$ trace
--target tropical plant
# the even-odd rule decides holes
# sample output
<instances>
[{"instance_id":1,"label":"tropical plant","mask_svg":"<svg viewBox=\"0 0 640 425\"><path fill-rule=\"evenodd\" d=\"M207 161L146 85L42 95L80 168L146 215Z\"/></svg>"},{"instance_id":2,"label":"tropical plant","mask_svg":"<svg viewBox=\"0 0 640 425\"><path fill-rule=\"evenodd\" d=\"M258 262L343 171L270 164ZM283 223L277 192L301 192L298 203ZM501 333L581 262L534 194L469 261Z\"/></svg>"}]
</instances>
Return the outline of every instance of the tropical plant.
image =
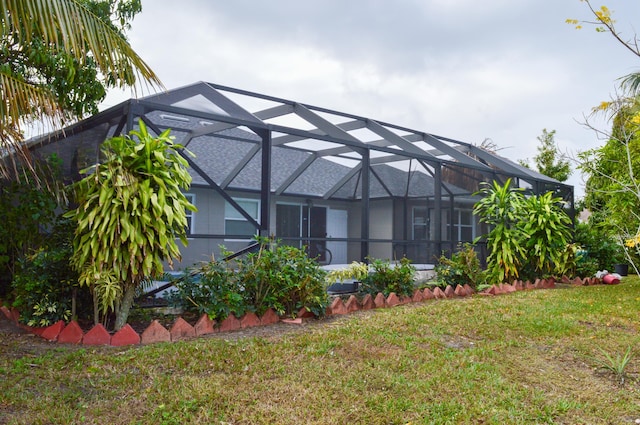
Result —
<instances>
[{"instance_id":1,"label":"tropical plant","mask_svg":"<svg viewBox=\"0 0 640 425\"><path fill-rule=\"evenodd\" d=\"M18 262L38 249L45 241L48 229L55 223L58 200L50 191L43 191L37 188L32 177L27 175L11 181L6 180L0 181L0 243L0 295L4 294L15 273ZM38 170L42 169L39 162L33 165ZM51 163L55 162L55 158L51 158Z\"/></svg>"},{"instance_id":2,"label":"tropical plant","mask_svg":"<svg viewBox=\"0 0 640 425\"><path fill-rule=\"evenodd\" d=\"M199 314L207 314L211 320L221 321L231 314L241 317L249 308L244 299L241 286L236 278L234 270L224 261L214 259L189 269L173 283L176 289L169 293L167 300L170 306L181 308L182 310Z\"/></svg>"},{"instance_id":3,"label":"tropical plant","mask_svg":"<svg viewBox=\"0 0 640 425\"><path fill-rule=\"evenodd\" d=\"M572 251L566 249L572 237L571 230L571 219L559 206L562 202L561 198L553 196L552 191L541 195L527 197L523 205L523 216L521 221L523 230L524 244L527 255L524 262L528 264L533 271L532 275L526 277L531 278L553 275L555 273L562 274L565 270L570 269L572 260L575 256L569 255Z\"/></svg>"},{"instance_id":4,"label":"tropical plant","mask_svg":"<svg viewBox=\"0 0 640 425\"><path fill-rule=\"evenodd\" d=\"M0 175L16 177L20 171L19 162L31 171L28 152L22 142L24 127L33 122L46 122L57 128L70 119L80 118L87 113L94 113L110 87L134 87L139 78L154 86L161 87L159 79L148 66L133 50L123 35L131 20L141 9L140 0L1 0L0 22L2 26L0 57L0 95L3 106L0 110L0 151L14 160L0 162Z\"/></svg>"},{"instance_id":5,"label":"tropical plant","mask_svg":"<svg viewBox=\"0 0 640 425\"><path fill-rule=\"evenodd\" d=\"M501 187L495 180L491 185L487 184L478 194L484 197L474 205L474 213L480 216L482 222L489 224L491 228L487 236L489 255L487 260L489 275L498 281L512 281L520 277L531 279L537 277L564 273L574 268L575 258L575 250L568 247L571 236L571 220L562 207L562 199L549 192L542 195L531 195L526 198L521 190L511 187L511 181L507 180Z\"/></svg>"},{"instance_id":6,"label":"tropical plant","mask_svg":"<svg viewBox=\"0 0 640 425\"><path fill-rule=\"evenodd\" d=\"M263 314L267 309L272 308L281 315L295 315L302 306L317 316L321 316L325 314L329 299L326 290L326 272L322 270L316 260L308 257L305 251L298 248L282 244L277 241L271 245L269 238L257 237L260 247L259 252L249 253L243 258L236 259L237 267L236 277L242 288L242 293L246 304L252 308L259 315Z\"/></svg>"},{"instance_id":7,"label":"tropical plant","mask_svg":"<svg viewBox=\"0 0 640 425\"><path fill-rule=\"evenodd\" d=\"M480 221L489 225L491 229L487 237L487 243L489 254L487 259L489 272L500 282L517 279L526 253L523 241L524 236L522 227L518 225L522 217L523 207L525 200L521 189L512 187L510 178L502 186L494 180L492 184L487 184L475 195L479 195L483 198L474 205L474 213L480 217Z\"/></svg>"},{"instance_id":8,"label":"tropical plant","mask_svg":"<svg viewBox=\"0 0 640 425\"><path fill-rule=\"evenodd\" d=\"M438 264L434 267L437 274L436 282L437 286L444 287L450 285L455 288L458 285L463 285L467 284L476 290L484 286L487 281L487 274L482 268L473 245L467 243L459 245L457 251L452 254L450 259L443 254L438 260Z\"/></svg>"},{"instance_id":9,"label":"tropical plant","mask_svg":"<svg viewBox=\"0 0 640 425\"><path fill-rule=\"evenodd\" d=\"M404 257L401 260L393 265L387 260L369 258L371 271L363 278L359 287L360 292L374 295L380 292L387 296L392 292L399 296L411 296L415 290L414 279L416 270L408 258Z\"/></svg>"},{"instance_id":10,"label":"tropical plant","mask_svg":"<svg viewBox=\"0 0 640 425\"><path fill-rule=\"evenodd\" d=\"M104 279L95 280L94 276L113 272L121 286L121 291L107 291L108 297L100 300L101 305L114 305L116 316L115 329L119 329L125 324L136 290L147 277L162 275L165 261L171 267L174 259L181 259L176 239L180 239L183 244L187 245L186 232L187 222L185 210L197 211L195 207L189 203L182 191L189 187L191 179L186 167L188 162L177 152L183 147L173 143L169 129L154 138L141 120L138 129L131 131L130 135L114 137L104 142L101 149L104 159L101 163L82 171L87 175L75 185L78 207L66 214L77 222L74 244L73 264L81 275L81 282L94 286L104 284ZM97 287L93 293L106 294Z\"/></svg>"}]
</instances>

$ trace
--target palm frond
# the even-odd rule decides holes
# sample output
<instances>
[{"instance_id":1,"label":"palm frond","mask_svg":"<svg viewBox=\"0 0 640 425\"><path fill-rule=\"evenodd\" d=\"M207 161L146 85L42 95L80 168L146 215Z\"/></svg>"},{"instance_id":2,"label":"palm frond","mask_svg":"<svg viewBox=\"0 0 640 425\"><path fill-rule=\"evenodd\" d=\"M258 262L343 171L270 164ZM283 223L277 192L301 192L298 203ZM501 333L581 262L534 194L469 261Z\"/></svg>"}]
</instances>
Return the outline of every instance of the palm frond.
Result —
<instances>
[{"instance_id":1,"label":"palm frond","mask_svg":"<svg viewBox=\"0 0 640 425\"><path fill-rule=\"evenodd\" d=\"M135 52L124 38L113 28L109 26L76 0L0 0L3 11L3 27L5 34L10 33L21 43L28 43L34 38L42 38L45 43L53 45L68 52L81 61L91 54L101 73L120 87L132 85L136 82L138 77L156 87L162 87L160 80L150 68Z\"/></svg>"},{"instance_id":2,"label":"palm frond","mask_svg":"<svg viewBox=\"0 0 640 425\"><path fill-rule=\"evenodd\" d=\"M0 122L0 177L5 178L18 176L22 173L28 172L35 177L36 175L30 160L29 151L23 142L23 134L21 130L21 124L27 121L41 118L45 118L50 126L55 126L63 122L65 115L58 105L53 94L44 88L27 83L5 72L0 72L0 114L2 118Z\"/></svg>"},{"instance_id":3,"label":"palm frond","mask_svg":"<svg viewBox=\"0 0 640 425\"><path fill-rule=\"evenodd\" d=\"M64 117L64 113L58 105L54 94L42 86L37 86L24 81L6 72L0 71L0 112L2 119L0 126L15 126L20 127L21 123L30 119L39 119L42 117L48 117L53 124Z\"/></svg>"},{"instance_id":4,"label":"palm frond","mask_svg":"<svg viewBox=\"0 0 640 425\"><path fill-rule=\"evenodd\" d=\"M640 72L634 72L620 78L620 85L623 90L628 93L633 97L640 95Z\"/></svg>"}]
</instances>

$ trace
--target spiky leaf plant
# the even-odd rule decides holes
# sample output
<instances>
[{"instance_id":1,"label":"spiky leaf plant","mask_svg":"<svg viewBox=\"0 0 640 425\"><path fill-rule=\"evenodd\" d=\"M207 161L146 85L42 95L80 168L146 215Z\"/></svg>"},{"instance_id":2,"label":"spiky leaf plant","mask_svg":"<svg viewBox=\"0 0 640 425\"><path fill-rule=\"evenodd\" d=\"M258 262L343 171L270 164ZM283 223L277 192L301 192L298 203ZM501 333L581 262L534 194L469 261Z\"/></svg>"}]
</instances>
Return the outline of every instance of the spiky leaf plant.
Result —
<instances>
[{"instance_id":1,"label":"spiky leaf plant","mask_svg":"<svg viewBox=\"0 0 640 425\"><path fill-rule=\"evenodd\" d=\"M103 162L83 171L88 174L76 186L78 207L69 213L77 222L74 244L73 264L81 274L81 282L91 285L101 284L105 279L91 279L97 272L114 273L121 286L121 291L96 289L93 294L110 294L111 299L98 299L101 306L113 305L116 314L115 329L119 329L125 324L137 289L145 278L162 275L164 260L172 267L173 259L181 259L176 239L187 245L186 233L187 223L185 210L197 211L194 205L188 202L182 191L187 189L191 182L186 160L177 152L183 146L173 143L168 130L156 137L151 135L141 120L138 129L128 135L115 137L106 141L102 146Z\"/></svg>"}]
</instances>

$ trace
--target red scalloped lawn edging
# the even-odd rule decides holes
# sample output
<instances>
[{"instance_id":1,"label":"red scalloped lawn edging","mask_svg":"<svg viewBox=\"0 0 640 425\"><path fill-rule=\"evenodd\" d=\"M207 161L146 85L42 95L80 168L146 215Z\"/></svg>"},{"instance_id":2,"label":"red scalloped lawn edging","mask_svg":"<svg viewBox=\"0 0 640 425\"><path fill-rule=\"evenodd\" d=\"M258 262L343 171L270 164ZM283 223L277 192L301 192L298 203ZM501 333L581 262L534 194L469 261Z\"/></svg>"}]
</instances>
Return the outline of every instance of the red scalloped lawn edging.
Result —
<instances>
[{"instance_id":1,"label":"red scalloped lawn edging","mask_svg":"<svg viewBox=\"0 0 640 425\"><path fill-rule=\"evenodd\" d=\"M114 334L110 334L100 323L85 333L75 320L67 324L61 321L44 328L35 328L19 323L19 313L17 309L0 306L0 312L16 325L51 342L71 344L122 346L177 341L220 332L226 332L258 326L266 326L282 321L288 323L302 323L303 319L314 316L304 308L299 311L296 319L281 319L271 308L260 317L251 312L239 318L232 314L218 324L204 314L193 326L181 317L177 318L169 330L155 319L140 335L128 324ZM326 313L328 315L342 315L361 310L392 307L409 303L423 302L428 300L465 297L474 294L474 290L468 285L458 285L455 289L448 285L444 290L438 287L433 289L415 290L413 297L401 297L392 292L387 298L381 292L374 297L367 295L360 301L352 294L345 303L340 297L334 298ZM508 284L495 285L477 294L485 296L495 296L523 290L544 289L552 289L556 287L554 279L537 279L534 283L518 281ZM599 278L569 279L563 276L562 283L577 285L593 285L603 283Z\"/></svg>"}]
</instances>

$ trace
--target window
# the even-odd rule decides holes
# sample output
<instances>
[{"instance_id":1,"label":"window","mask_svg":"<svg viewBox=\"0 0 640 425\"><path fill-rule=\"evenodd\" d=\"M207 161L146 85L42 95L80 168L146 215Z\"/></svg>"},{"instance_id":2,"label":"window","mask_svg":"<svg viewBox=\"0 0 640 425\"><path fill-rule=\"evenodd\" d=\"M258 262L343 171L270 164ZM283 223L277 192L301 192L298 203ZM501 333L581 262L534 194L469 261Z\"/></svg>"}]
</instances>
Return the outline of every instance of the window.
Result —
<instances>
[{"instance_id":1,"label":"window","mask_svg":"<svg viewBox=\"0 0 640 425\"><path fill-rule=\"evenodd\" d=\"M426 208L419 208L417 207L413 209L413 216L412 220L413 226L412 230L413 232L413 240L428 240L428 231L429 221L428 212Z\"/></svg>"},{"instance_id":2,"label":"window","mask_svg":"<svg viewBox=\"0 0 640 425\"><path fill-rule=\"evenodd\" d=\"M310 203L304 204L284 204L278 203L276 206L276 236L281 239L282 243L288 245L300 248L306 246L310 257L315 258L322 262L327 261L326 252L326 241L322 239L327 238L327 207L323 206L314 206Z\"/></svg>"},{"instance_id":3,"label":"window","mask_svg":"<svg viewBox=\"0 0 640 425\"><path fill-rule=\"evenodd\" d=\"M257 230L254 225L250 222L237 210L229 203L225 201L225 235L229 235L235 238L240 238L241 240L250 239L257 234ZM260 204L259 200L253 199L234 199L234 201L250 216L259 223L260 208Z\"/></svg>"},{"instance_id":4,"label":"window","mask_svg":"<svg viewBox=\"0 0 640 425\"><path fill-rule=\"evenodd\" d=\"M185 210L185 214L187 222L187 227L186 231L187 235L190 235L194 233L194 212L190 210L186 209ZM185 193L184 195L187 201L193 205L195 206L195 194L189 193Z\"/></svg>"},{"instance_id":5,"label":"window","mask_svg":"<svg viewBox=\"0 0 640 425\"><path fill-rule=\"evenodd\" d=\"M472 242L475 237L475 231L474 220L472 210L460 209L455 209L453 213L453 225L451 237L455 241ZM434 229L430 227L430 215L435 213L433 209L429 209L422 207L414 207L412 214L412 234L413 240L429 240ZM450 213L450 209L442 209L442 236L443 240L448 240L449 234L448 230L451 226Z\"/></svg>"},{"instance_id":6,"label":"window","mask_svg":"<svg viewBox=\"0 0 640 425\"><path fill-rule=\"evenodd\" d=\"M471 210L461 210L456 209L454 212L453 227L453 239L458 241L465 242L472 242L475 236L475 230L474 223L473 214Z\"/></svg>"}]
</instances>

